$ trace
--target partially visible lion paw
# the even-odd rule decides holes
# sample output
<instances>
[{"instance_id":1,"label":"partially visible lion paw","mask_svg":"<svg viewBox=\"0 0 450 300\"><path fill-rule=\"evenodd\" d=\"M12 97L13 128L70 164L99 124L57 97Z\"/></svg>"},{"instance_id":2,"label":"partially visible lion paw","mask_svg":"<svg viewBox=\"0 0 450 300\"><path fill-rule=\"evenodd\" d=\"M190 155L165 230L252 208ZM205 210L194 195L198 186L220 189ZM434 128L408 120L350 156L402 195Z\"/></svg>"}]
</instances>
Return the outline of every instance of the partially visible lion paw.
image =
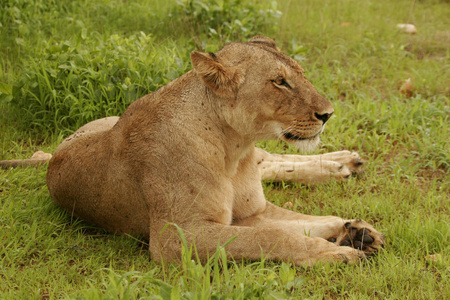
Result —
<instances>
[{"instance_id":1,"label":"partially visible lion paw","mask_svg":"<svg viewBox=\"0 0 450 300\"><path fill-rule=\"evenodd\" d=\"M336 247L331 250L320 253L320 258L317 260L324 261L335 262L339 262L351 264L359 262L361 259L366 258L366 256L364 252L360 250L349 247Z\"/></svg>"},{"instance_id":2,"label":"partially visible lion paw","mask_svg":"<svg viewBox=\"0 0 450 300\"><path fill-rule=\"evenodd\" d=\"M358 153L354 152L346 151L342 151L343 155L340 156L333 160L342 164L346 167L354 174L359 174L363 172L364 171L363 167L365 162L364 161L360 156Z\"/></svg>"},{"instance_id":3,"label":"partially visible lion paw","mask_svg":"<svg viewBox=\"0 0 450 300\"><path fill-rule=\"evenodd\" d=\"M332 237L327 240L334 243L340 246L347 246L352 247L356 249L361 250L367 255L372 255L378 252L383 248L384 248L385 242L383 234L377 231L368 223L362 220L350 220L345 222L343 230L341 234L336 238Z\"/></svg>"},{"instance_id":4,"label":"partially visible lion paw","mask_svg":"<svg viewBox=\"0 0 450 300\"><path fill-rule=\"evenodd\" d=\"M330 177L332 177L337 180L346 181L350 178L352 174L351 170L343 164L335 161L323 161L319 162L319 169L318 169L321 173L322 175L325 174Z\"/></svg>"}]
</instances>

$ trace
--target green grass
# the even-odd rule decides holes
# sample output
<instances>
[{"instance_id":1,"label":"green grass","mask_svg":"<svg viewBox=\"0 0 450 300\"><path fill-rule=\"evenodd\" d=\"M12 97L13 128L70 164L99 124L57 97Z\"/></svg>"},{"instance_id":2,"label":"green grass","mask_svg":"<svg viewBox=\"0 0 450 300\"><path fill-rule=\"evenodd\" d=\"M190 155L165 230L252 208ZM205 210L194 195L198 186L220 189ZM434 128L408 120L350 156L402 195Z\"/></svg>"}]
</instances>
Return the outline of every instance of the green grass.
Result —
<instances>
[{"instance_id":1,"label":"green grass","mask_svg":"<svg viewBox=\"0 0 450 300\"><path fill-rule=\"evenodd\" d=\"M181 265L158 264L152 261L146 245L130 236L115 236L72 217L53 204L45 184L46 167L0 171L0 299L45 299L68 298L104 299L116 298L195 299L302 299L448 299L450 295L450 150L449 140L450 32L449 7L447 1L407 0L392 1L322 0L281 1L276 5L270 1L202 1L215 5L203 6L197 1L122 1L116 0L82 1L6 0L0 6L0 159L27 158L37 149L52 153L62 139L83 123L103 116L120 114L130 102L139 96L157 89L190 68L189 53L193 50L215 51L227 41L244 40L255 34L265 34L275 38L281 49L302 62L309 78L323 94L333 102L336 111L323 135L323 143L317 153L347 149L358 151L367 162L365 175L344 184L334 183L314 187L268 183L264 185L266 197L280 206L291 200L294 209L303 213L365 219L386 235L387 249L376 257L359 265L320 265L310 268L298 268L286 263L225 261L222 247L203 265L188 259L188 248ZM271 151L295 153L295 149L280 142L268 141L258 144ZM420 32L414 36L401 33L394 27L399 23L414 23ZM412 97L406 97L399 92L400 85L407 78L413 79L414 91ZM437 261L425 257L439 253Z\"/></svg>"}]
</instances>

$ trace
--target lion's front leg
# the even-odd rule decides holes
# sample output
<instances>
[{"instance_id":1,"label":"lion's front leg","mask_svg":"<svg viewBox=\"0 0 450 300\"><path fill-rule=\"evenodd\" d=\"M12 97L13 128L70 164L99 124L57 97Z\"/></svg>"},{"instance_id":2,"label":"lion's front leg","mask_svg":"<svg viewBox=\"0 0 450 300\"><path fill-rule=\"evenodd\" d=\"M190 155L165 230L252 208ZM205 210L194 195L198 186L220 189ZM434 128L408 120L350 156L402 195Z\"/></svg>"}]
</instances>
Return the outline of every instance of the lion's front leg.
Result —
<instances>
[{"instance_id":1,"label":"lion's front leg","mask_svg":"<svg viewBox=\"0 0 450 300\"><path fill-rule=\"evenodd\" d=\"M207 261L216 251L218 246L224 245L228 256L237 260L246 259L257 260L263 257L269 260L280 261L290 261L299 266L310 266L320 261L325 262L340 262L353 263L366 256L363 251L349 247L340 247L321 238L307 236L280 228L252 226L229 225L208 221L199 221L194 224L178 224L178 229L172 225L161 227L151 235L150 244L150 249L153 259L158 260L181 261L183 253L182 246L185 240L188 248L195 247L195 252L202 261ZM180 236L179 227L183 230L183 240Z\"/></svg>"},{"instance_id":2,"label":"lion's front leg","mask_svg":"<svg viewBox=\"0 0 450 300\"><path fill-rule=\"evenodd\" d=\"M361 220L345 220L341 218L333 216L314 216L306 215L290 211L279 207L267 201L265 212L242 220L235 221L236 225L257 227L282 228L287 231L294 233L298 233L312 237L319 237L339 246L347 246L364 251L366 255L370 255L379 251L384 245L384 239L383 235L366 222Z\"/></svg>"},{"instance_id":3,"label":"lion's front leg","mask_svg":"<svg viewBox=\"0 0 450 300\"><path fill-rule=\"evenodd\" d=\"M344 151L335 152L319 155L289 155L271 154L257 147L255 153L257 157L258 167L260 171L262 180L277 181L286 181L299 182L305 184L312 184L325 183L331 180L336 180L345 181L353 174L361 173L364 162L356 152Z\"/></svg>"}]
</instances>

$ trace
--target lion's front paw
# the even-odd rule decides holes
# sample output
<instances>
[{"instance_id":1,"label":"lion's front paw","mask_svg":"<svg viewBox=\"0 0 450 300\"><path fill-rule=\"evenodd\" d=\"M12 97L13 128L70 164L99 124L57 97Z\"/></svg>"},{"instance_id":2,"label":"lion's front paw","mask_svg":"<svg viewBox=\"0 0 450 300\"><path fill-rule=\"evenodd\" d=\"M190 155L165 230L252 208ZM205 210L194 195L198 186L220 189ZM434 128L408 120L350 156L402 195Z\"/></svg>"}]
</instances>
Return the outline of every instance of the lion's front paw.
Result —
<instances>
[{"instance_id":1,"label":"lion's front paw","mask_svg":"<svg viewBox=\"0 0 450 300\"><path fill-rule=\"evenodd\" d=\"M360 156L359 154L355 152L345 151L341 151L342 155L338 156L334 161L338 162L345 166L346 167L354 174L359 174L363 172L364 161Z\"/></svg>"},{"instance_id":2,"label":"lion's front paw","mask_svg":"<svg viewBox=\"0 0 450 300\"><path fill-rule=\"evenodd\" d=\"M363 251L367 255L372 255L384 248L385 243L383 234L375 230L371 225L366 222L362 220L351 220L346 222L345 222L343 230L341 234L336 238L333 237L328 239L328 241L333 242L340 246L349 246Z\"/></svg>"}]
</instances>

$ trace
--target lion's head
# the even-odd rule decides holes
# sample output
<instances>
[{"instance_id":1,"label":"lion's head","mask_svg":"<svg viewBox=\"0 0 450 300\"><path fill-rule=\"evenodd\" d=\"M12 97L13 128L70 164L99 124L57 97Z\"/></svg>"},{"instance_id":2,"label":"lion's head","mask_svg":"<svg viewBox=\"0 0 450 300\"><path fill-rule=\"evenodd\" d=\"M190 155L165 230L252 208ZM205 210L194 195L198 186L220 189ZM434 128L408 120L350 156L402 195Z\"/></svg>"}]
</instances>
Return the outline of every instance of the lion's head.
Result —
<instances>
[{"instance_id":1,"label":"lion's head","mask_svg":"<svg viewBox=\"0 0 450 300\"><path fill-rule=\"evenodd\" d=\"M333 113L333 109L329 101L319 94L312 84L307 80L299 63L281 52L273 40L262 36L253 37L248 43L231 43L216 53L202 53L194 51L191 56L195 71L205 85L209 87L218 98L221 111L228 124L238 133L254 140L269 139L280 139L294 144L298 147L309 150L317 146L320 140L319 135L324 130L324 125Z\"/></svg>"}]
</instances>

